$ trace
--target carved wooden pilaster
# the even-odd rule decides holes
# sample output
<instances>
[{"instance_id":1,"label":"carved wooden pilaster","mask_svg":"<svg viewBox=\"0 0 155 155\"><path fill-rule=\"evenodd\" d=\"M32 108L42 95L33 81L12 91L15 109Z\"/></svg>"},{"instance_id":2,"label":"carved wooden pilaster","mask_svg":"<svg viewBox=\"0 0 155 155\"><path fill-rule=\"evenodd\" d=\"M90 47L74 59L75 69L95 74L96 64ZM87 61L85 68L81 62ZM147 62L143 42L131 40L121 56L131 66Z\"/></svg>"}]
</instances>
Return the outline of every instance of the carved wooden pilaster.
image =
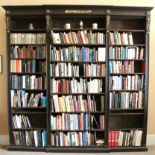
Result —
<instances>
[{"instance_id":1,"label":"carved wooden pilaster","mask_svg":"<svg viewBox=\"0 0 155 155\"><path fill-rule=\"evenodd\" d=\"M149 33L150 31L150 23L151 19L150 15L150 11L147 11L146 14L146 32Z\"/></svg>"},{"instance_id":2,"label":"carved wooden pilaster","mask_svg":"<svg viewBox=\"0 0 155 155\"><path fill-rule=\"evenodd\" d=\"M51 27L51 23L50 10L46 10L46 29L50 29Z\"/></svg>"},{"instance_id":3,"label":"carved wooden pilaster","mask_svg":"<svg viewBox=\"0 0 155 155\"><path fill-rule=\"evenodd\" d=\"M110 17L111 11L110 10L106 10L106 29L109 29L110 27L110 19L111 15Z\"/></svg>"},{"instance_id":4,"label":"carved wooden pilaster","mask_svg":"<svg viewBox=\"0 0 155 155\"><path fill-rule=\"evenodd\" d=\"M10 20L10 14L9 16L10 12L11 11L6 11L6 26L7 32L9 32L11 27Z\"/></svg>"}]
</instances>

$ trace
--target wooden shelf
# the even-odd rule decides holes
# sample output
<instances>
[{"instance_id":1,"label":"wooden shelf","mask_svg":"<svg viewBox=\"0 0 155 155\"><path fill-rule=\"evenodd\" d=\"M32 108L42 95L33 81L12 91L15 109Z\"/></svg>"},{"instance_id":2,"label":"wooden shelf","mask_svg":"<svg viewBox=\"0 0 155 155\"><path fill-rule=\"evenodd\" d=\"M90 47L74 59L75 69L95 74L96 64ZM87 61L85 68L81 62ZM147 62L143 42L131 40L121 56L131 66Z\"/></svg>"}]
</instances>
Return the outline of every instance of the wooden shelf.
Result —
<instances>
[{"instance_id":1,"label":"wooden shelf","mask_svg":"<svg viewBox=\"0 0 155 155\"><path fill-rule=\"evenodd\" d=\"M10 33L46 33L46 29L32 29L34 30L26 29L10 29Z\"/></svg>"},{"instance_id":2,"label":"wooden shelf","mask_svg":"<svg viewBox=\"0 0 155 155\"><path fill-rule=\"evenodd\" d=\"M125 113L119 112L120 113L116 112L118 113L114 112L110 112L109 114L110 116L115 115L128 115L126 116L133 115L144 115L144 112L135 112L131 111L133 112L123 112Z\"/></svg>"},{"instance_id":3,"label":"wooden shelf","mask_svg":"<svg viewBox=\"0 0 155 155\"><path fill-rule=\"evenodd\" d=\"M39 92L46 91L46 89L10 89L13 90L20 90L33 92Z\"/></svg>"},{"instance_id":4,"label":"wooden shelf","mask_svg":"<svg viewBox=\"0 0 155 155\"><path fill-rule=\"evenodd\" d=\"M75 78L79 79L80 78L95 78L100 79L101 77L101 79L106 77L104 76L77 76L73 77L75 76L70 77L66 76L54 76L49 78L64 79L62 78L68 79L73 78L71 79Z\"/></svg>"},{"instance_id":5,"label":"wooden shelf","mask_svg":"<svg viewBox=\"0 0 155 155\"><path fill-rule=\"evenodd\" d=\"M145 47L145 44L139 44L129 45L117 44L109 44L109 46L120 47Z\"/></svg>"},{"instance_id":6,"label":"wooden shelf","mask_svg":"<svg viewBox=\"0 0 155 155\"><path fill-rule=\"evenodd\" d=\"M145 59L109 59L109 61L145 61Z\"/></svg>"},{"instance_id":7,"label":"wooden shelf","mask_svg":"<svg viewBox=\"0 0 155 155\"><path fill-rule=\"evenodd\" d=\"M65 47L71 46L84 47L105 47L105 44L53 44L55 43L51 44L51 46L53 46L58 47L56 46L60 47L58 46L62 47L60 46Z\"/></svg>"},{"instance_id":8,"label":"wooden shelf","mask_svg":"<svg viewBox=\"0 0 155 155\"><path fill-rule=\"evenodd\" d=\"M12 72L9 74L16 75L46 75L46 73L44 72L30 72L32 73L28 72Z\"/></svg>"},{"instance_id":9,"label":"wooden shelf","mask_svg":"<svg viewBox=\"0 0 155 155\"><path fill-rule=\"evenodd\" d=\"M10 58L10 60L32 60L45 61L47 59L45 58Z\"/></svg>"},{"instance_id":10,"label":"wooden shelf","mask_svg":"<svg viewBox=\"0 0 155 155\"><path fill-rule=\"evenodd\" d=\"M144 111L144 108L110 108L109 111L112 112L117 112L128 111L132 111L135 112L133 111L137 112L140 111Z\"/></svg>"},{"instance_id":11,"label":"wooden shelf","mask_svg":"<svg viewBox=\"0 0 155 155\"><path fill-rule=\"evenodd\" d=\"M121 75L144 75L146 73L109 73L110 76Z\"/></svg>"},{"instance_id":12,"label":"wooden shelf","mask_svg":"<svg viewBox=\"0 0 155 155\"><path fill-rule=\"evenodd\" d=\"M74 64L85 63L83 64L88 63L92 63L97 64L95 63L100 64L105 64L107 62L105 61L50 61L50 63L70 63Z\"/></svg>"},{"instance_id":13,"label":"wooden shelf","mask_svg":"<svg viewBox=\"0 0 155 155\"><path fill-rule=\"evenodd\" d=\"M61 113L68 114L79 114L83 113L92 114L103 114L105 113L101 111L89 112L82 112L84 111L78 112L52 112L51 110L51 114L63 114Z\"/></svg>"},{"instance_id":14,"label":"wooden shelf","mask_svg":"<svg viewBox=\"0 0 155 155\"><path fill-rule=\"evenodd\" d=\"M45 130L47 128L13 128L14 131L32 131L36 130L40 131L41 130Z\"/></svg>"},{"instance_id":15,"label":"wooden shelf","mask_svg":"<svg viewBox=\"0 0 155 155\"><path fill-rule=\"evenodd\" d=\"M39 115L46 114L46 111L41 112L43 111L12 111L12 114L21 114L26 115L24 114L29 115L30 114L35 115Z\"/></svg>"},{"instance_id":16,"label":"wooden shelf","mask_svg":"<svg viewBox=\"0 0 155 155\"><path fill-rule=\"evenodd\" d=\"M122 128L116 128L112 129L110 128L107 130L112 131L121 131L119 130L124 131L137 130L142 130L143 132L143 128L124 128L120 127Z\"/></svg>"},{"instance_id":17,"label":"wooden shelf","mask_svg":"<svg viewBox=\"0 0 155 155\"><path fill-rule=\"evenodd\" d=\"M52 95L104 95L106 93L49 93Z\"/></svg>"},{"instance_id":18,"label":"wooden shelf","mask_svg":"<svg viewBox=\"0 0 155 155\"><path fill-rule=\"evenodd\" d=\"M80 130L82 129L78 130L55 130L51 129L51 132L84 132L88 131L93 132L104 132L106 130L102 129L84 129Z\"/></svg>"},{"instance_id":19,"label":"wooden shelf","mask_svg":"<svg viewBox=\"0 0 155 155\"><path fill-rule=\"evenodd\" d=\"M107 29L103 28L94 29L90 28L82 28L84 29L76 28L67 29L63 28L53 28L51 29L55 32L67 32L80 31L86 31L84 30L89 31L96 32L103 31L103 32Z\"/></svg>"},{"instance_id":20,"label":"wooden shelf","mask_svg":"<svg viewBox=\"0 0 155 155\"><path fill-rule=\"evenodd\" d=\"M140 33L144 32L145 34L146 30L144 29L111 29L108 31L112 31L125 32L131 32Z\"/></svg>"},{"instance_id":21,"label":"wooden shelf","mask_svg":"<svg viewBox=\"0 0 155 155\"><path fill-rule=\"evenodd\" d=\"M144 89L139 89L141 90L110 90L108 91L115 92L113 91L120 92L133 92L144 91Z\"/></svg>"},{"instance_id":22,"label":"wooden shelf","mask_svg":"<svg viewBox=\"0 0 155 155\"><path fill-rule=\"evenodd\" d=\"M33 47L42 46L46 46L46 44L10 44L10 46L35 46Z\"/></svg>"}]
</instances>

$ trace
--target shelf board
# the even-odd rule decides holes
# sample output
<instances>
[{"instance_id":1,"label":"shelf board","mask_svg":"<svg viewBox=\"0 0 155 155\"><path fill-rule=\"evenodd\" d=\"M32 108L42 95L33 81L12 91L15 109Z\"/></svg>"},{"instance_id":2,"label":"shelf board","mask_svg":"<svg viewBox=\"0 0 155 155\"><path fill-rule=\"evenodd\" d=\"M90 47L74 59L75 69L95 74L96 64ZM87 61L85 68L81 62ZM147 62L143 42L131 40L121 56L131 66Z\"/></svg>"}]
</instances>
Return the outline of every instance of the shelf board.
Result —
<instances>
[{"instance_id":1,"label":"shelf board","mask_svg":"<svg viewBox=\"0 0 155 155\"><path fill-rule=\"evenodd\" d=\"M109 59L109 61L145 61L145 59Z\"/></svg>"},{"instance_id":2,"label":"shelf board","mask_svg":"<svg viewBox=\"0 0 155 155\"><path fill-rule=\"evenodd\" d=\"M110 76L119 75L144 75L146 73L109 73Z\"/></svg>"},{"instance_id":3,"label":"shelf board","mask_svg":"<svg viewBox=\"0 0 155 155\"><path fill-rule=\"evenodd\" d=\"M59 46L57 47L61 46L64 47L73 46L86 47L95 47L93 46L98 47L105 47L105 44L54 44L54 43L50 45L55 46Z\"/></svg>"},{"instance_id":4,"label":"shelf board","mask_svg":"<svg viewBox=\"0 0 155 155\"><path fill-rule=\"evenodd\" d=\"M87 152L90 153L97 153L97 152L99 153L108 152L108 148L106 148L103 146L94 146L96 147L90 146L80 146L82 147L78 146L68 146L70 147L66 146L68 147L62 146L63 147L58 146L60 147L52 146L48 146L50 147L47 147L46 151L49 152L58 152L56 153L60 152L64 152L62 153L66 152L67 154L67 152L74 153L72 152L79 153Z\"/></svg>"},{"instance_id":5,"label":"shelf board","mask_svg":"<svg viewBox=\"0 0 155 155\"><path fill-rule=\"evenodd\" d=\"M144 89L136 90L111 90L111 89L108 91L115 92L133 92L144 91Z\"/></svg>"},{"instance_id":6,"label":"shelf board","mask_svg":"<svg viewBox=\"0 0 155 155\"><path fill-rule=\"evenodd\" d=\"M121 131L119 130L124 131L137 130L143 130L143 128L135 128L131 127L133 128L129 127L127 128L118 128L112 129L108 129L108 131Z\"/></svg>"},{"instance_id":7,"label":"shelf board","mask_svg":"<svg viewBox=\"0 0 155 155\"><path fill-rule=\"evenodd\" d=\"M110 116L115 115L128 115L126 116L133 115L144 115L144 112L135 112L131 111L133 112L122 112L124 113L120 112L119 113L117 112L118 113L115 112L109 113Z\"/></svg>"},{"instance_id":8,"label":"shelf board","mask_svg":"<svg viewBox=\"0 0 155 155\"><path fill-rule=\"evenodd\" d=\"M127 146L125 147L110 147L107 149L111 152L135 152L146 151L149 149L147 147L139 146Z\"/></svg>"},{"instance_id":9,"label":"shelf board","mask_svg":"<svg viewBox=\"0 0 155 155\"><path fill-rule=\"evenodd\" d=\"M109 44L109 46L118 47L145 47L145 44L139 44L129 45L117 44Z\"/></svg>"},{"instance_id":10,"label":"shelf board","mask_svg":"<svg viewBox=\"0 0 155 155\"><path fill-rule=\"evenodd\" d=\"M10 113L15 114L21 114L25 115L23 114L29 115L30 114L35 115L39 115L46 114L46 111L13 111Z\"/></svg>"},{"instance_id":11,"label":"shelf board","mask_svg":"<svg viewBox=\"0 0 155 155\"><path fill-rule=\"evenodd\" d=\"M28 131L41 130L46 130L46 128L14 128L11 130L16 131Z\"/></svg>"},{"instance_id":12,"label":"shelf board","mask_svg":"<svg viewBox=\"0 0 155 155\"><path fill-rule=\"evenodd\" d=\"M46 107L11 107L11 109L16 110L46 110Z\"/></svg>"},{"instance_id":13,"label":"shelf board","mask_svg":"<svg viewBox=\"0 0 155 155\"><path fill-rule=\"evenodd\" d=\"M46 61L46 58L10 58L10 60L35 60L42 61Z\"/></svg>"},{"instance_id":14,"label":"shelf board","mask_svg":"<svg viewBox=\"0 0 155 155\"><path fill-rule=\"evenodd\" d=\"M28 146L23 146L17 145L19 146L15 145L9 145L8 147L7 145L7 150L12 151L35 151L33 152L42 151L46 151L46 147L42 147Z\"/></svg>"},{"instance_id":15,"label":"shelf board","mask_svg":"<svg viewBox=\"0 0 155 155\"><path fill-rule=\"evenodd\" d=\"M84 129L80 130L82 129L76 130L55 130L51 129L51 132L83 132L88 131L92 132L90 131L95 132L104 132L106 130L102 129Z\"/></svg>"},{"instance_id":16,"label":"shelf board","mask_svg":"<svg viewBox=\"0 0 155 155\"><path fill-rule=\"evenodd\" d=\"M50 61L50 63L70 63L74 64L85 63L94 63L97 64L95 63L100 64L105 64L107 62L105 61Z\"/></svg>"},{"instance_id":17,"label":"shelf board","mask_svg":"<svg viewBox=\"0 0 155 155\"><path fill-rule=\"evenodd\" d=\"M53 76L55 77L49 77L52 78L60 79L58 78L62 79L63 78L68 79L73 78L71 79L78 78L105 78L105 76L79 76L73 77L75 76L70 77L66 76Z\"/></svg>"},{"instance_id":18,"label":"shelf board","mask_svg":"<svg viewBox=\"0 0 155 155\"><path fill-rule=\"evenodd\" d=\"M46 46L46 44L21 44L15 43L17 44L10 44L10 46L35 46L33 47L42 46Z\"/></svg>"},{"instance_id":19,"label":"shelf board","mask_svg":"<svg viewBox=\"0 0 155 155\"><path fill-rule=\"evenodd\" d=\"M124 32L134 32L139 33L146 32L146 30L144 29L111 29L113 28L109 29L109 31L113 31Z\"/></svg>"},{"instance_id":20,"label":"shelf board","mask_svg":"<svg viewBox=\"0 0 155 155\"><path fill-rule=\"evenodd\" d=\"M36 113L41 112L46 112L47 108L45 107L11 107L11 112L14 113L19 112L23 113L24 112L29 112L27 113L32 112L38 112Z\"/></svg>"},{"instance_id":21,"label":"shelf board","mask_svg":"<svg viewBox=\"0 0 155 155\"><path fill-rule=\"evenodd\" d=\"M34 30L26 29L20 29L22 28L17 29L13 28L15 29L10 29L10 33L42 33L40 32L45 33L46 31L46 29L32 29Z\"/></svg>"},{"instance_id":22,"label":"shelf board","mask_svg":"<svg viewBox=\"0 0 155 155\"><path fill-rule=\"evenodd\" d=\"M84 29L76 28L67 29L63 28L53 28L51 29L55 32L66 32L79 31L84 31L85 30L95 32L101 31L105 31L107 29L103 28L94 29L90 28L82 28Z\"/></svg>"},{"instance_id":23,"label":"shelf board","mask_svg":"<svg viewBox=\"0 0 155 155\"><path fill-rule=\"evenodd\" d=\"M63 114L61 113L68 114L79 114L83 113L92 114L105 114L105 112L98 111L94 112L82 112L84 111L78 112L52 112L51 110L51 114Z\"/></svg>"},{"instance_id":24,"label":"shelf board","mask_svg":"<svg viewBox=\"0 0 155 155\"><path fill-rule=\"evenodd\" d=\"M52 95L104 95L106 93L49 93Z\"/></svg>"},{"instance_id":25,"label":"shelf board","mask_svg":"<svg viewBox=\"0 0 155 155\"><path fill-rule=\"evenodd\" d=\"M13 90L20 90L33 92L39 92L46 91L46 89L24 89L20 88L22 89L10 89Z\"/></svg>"},{"instance_id":26,"label":"shelf board","mask_svg":"<svg viewBox=\"0 0 155 155\"><path fill-rule=\"evenodd\" d=\"M28 72L10 72L10 74L15 75L46 75L46 73L44 72L30 72L32 73Z\"/></svg>"},{"instance_id":27,"label":"shelf board","mask_svg":"<svg viewBox=\"0 0 155 155\"><path fill-rule=\"evenodd\" d=\"M144 111L144 108L112 108L108 110L111 112L116 112L129 111L133 111L137 112L140 111Z\"/></svg>"}]
</instances>

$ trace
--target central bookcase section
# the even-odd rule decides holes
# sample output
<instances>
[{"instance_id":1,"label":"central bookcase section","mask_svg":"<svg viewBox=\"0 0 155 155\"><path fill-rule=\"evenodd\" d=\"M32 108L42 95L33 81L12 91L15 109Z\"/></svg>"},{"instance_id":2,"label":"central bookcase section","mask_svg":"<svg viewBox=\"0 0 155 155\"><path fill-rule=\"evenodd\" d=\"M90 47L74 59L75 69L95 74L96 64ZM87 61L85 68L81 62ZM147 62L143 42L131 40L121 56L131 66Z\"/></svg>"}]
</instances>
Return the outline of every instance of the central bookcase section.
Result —
<instances>
[{"instance_id":1,"label":"central bookcase section","mask_svg":"<svg viewBox=\"0 0 155 155\"><path fill-rule=\"evenodd\" d=\"M50 145L54 147L75 147L79 146L84 147L104 147L105 127L105 108L105 80L106 72L105 74L106 58L106 51L105 44L106 40L105 33L105 16L93 16L85 15L81 16L77 15L68 15L64 16L51 16L52 23L51 32L50 61L50 110L51 108L50 117L50 124L51 128L50 141ZM97 23L97 28L93 29L92 25Z\"/></svg>"}]
</instances>

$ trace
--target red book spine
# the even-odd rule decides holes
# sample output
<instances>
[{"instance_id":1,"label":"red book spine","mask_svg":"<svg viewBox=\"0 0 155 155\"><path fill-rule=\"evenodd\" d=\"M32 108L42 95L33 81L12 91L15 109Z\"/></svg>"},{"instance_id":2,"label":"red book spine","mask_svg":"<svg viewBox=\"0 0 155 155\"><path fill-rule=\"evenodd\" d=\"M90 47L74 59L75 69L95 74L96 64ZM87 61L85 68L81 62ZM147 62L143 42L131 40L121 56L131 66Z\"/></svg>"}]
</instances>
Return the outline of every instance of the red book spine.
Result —
<instances>
[{"instance_id":1,"label":"red book spine","mask_svg":"<svg viewBox=\"0 0 155 155\"><path fill-rule=\"evenodd\" d=\"M112 139L111 134L112 131L109 131L108 134L108 146L111 147L112 147L111 143L112 145L112 141L111 137Z\"/></svg>"},{"instance_id":2,"label":"red book spine","mask_svg":"<svg viewBox=\"0 0 155 155\"><path fill-rule=\"evenodd\" d=\"M145 73L145 62L142 62L142 73Z\"/></svg>"}]
</instances>

